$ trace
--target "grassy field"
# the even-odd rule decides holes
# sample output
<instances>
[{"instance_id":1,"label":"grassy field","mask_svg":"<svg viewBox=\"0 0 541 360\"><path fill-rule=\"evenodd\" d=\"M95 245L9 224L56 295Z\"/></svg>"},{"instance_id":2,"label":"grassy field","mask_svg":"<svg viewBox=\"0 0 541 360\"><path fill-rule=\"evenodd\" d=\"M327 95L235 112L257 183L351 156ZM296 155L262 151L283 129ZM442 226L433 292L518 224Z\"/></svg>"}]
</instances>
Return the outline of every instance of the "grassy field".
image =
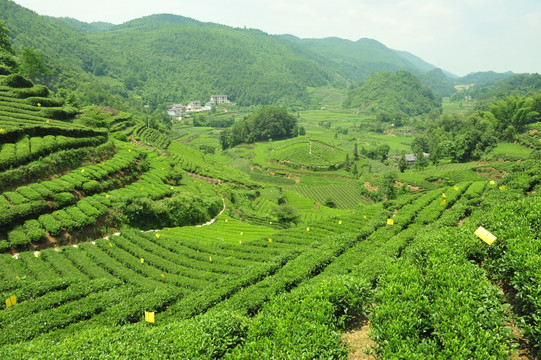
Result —
<instances>
[{"instance_id":1,"label":"grassy field","mask_svg":"<svg viewBox=\"0 0 541 360\"><path fill-rule=\"evenodd\" d=\"M491 151L487 154L483 156L483 160L493 160L502 159L508 161L524 160L528 158L532 151L532 150L520 145L513 143L500 143Z\"/></svg>"}]
</instances>

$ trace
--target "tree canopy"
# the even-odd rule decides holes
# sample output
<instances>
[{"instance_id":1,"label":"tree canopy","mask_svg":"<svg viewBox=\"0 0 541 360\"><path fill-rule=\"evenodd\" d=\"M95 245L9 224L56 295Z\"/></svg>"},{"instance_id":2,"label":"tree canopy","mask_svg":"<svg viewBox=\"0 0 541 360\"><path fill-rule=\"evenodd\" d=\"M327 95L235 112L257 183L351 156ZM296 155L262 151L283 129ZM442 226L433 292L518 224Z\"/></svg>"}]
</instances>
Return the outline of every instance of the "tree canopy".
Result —
<instances>
[{"instance_id":1,"label":"tree canopy","mask_svg":"<svg viewBox=\"0 0 541 360\"><path fill-rule=\"evenodd\" d=\"M243 143L252 143L256 141L260 141L282 139L292 137L297 124L297 118L288 113L286 109L276 106L263 106L260 110L237 122L233 125L231 129L225 130L221 133L220 140L223 149L228 148Z\"/></svg>"},{"instance_id":2,"label":"tree canopy","mask_svg":"<svg viewBox=\"0 0 541 360\"><path fill-rule=\"evenodd\" d=\"M441 100L429 89L423 86L417 78L409 72L403 71L399 71L393 74L386 72L381 72L374 75L364 83L350 91L349 96L343 101L343 106L348 108L359 107L371 110L377 112L400 113L410 116L414 116L428 113L434 109L441 109Z\"/></svg>"}]
</instances>

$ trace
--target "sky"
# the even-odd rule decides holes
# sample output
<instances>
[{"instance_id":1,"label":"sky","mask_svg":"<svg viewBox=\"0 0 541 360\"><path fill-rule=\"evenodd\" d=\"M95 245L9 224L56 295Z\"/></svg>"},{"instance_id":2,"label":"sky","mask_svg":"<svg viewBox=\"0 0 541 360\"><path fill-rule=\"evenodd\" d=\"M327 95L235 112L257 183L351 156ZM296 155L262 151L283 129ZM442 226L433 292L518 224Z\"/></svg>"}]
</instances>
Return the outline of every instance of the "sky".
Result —
<instances>
[{"instance_id":1,"label":"sky","mask_svg":"<svg viewBox=\"0 0 541 360\"><path fill-rule=\"evenodd\" d=\"M303 38L338 37L355 41L361 38L374 39L393 49L407 51L434 65L459 76L478 71L487 71L525 73L541 73L541 0L309 0L91 0L15 0L15 2L40 14L58 17L69 17L86 22L102 21L117 24L152 14L169 13L188 17L205 22L212 22L237 27L255 28L270 34L290 34Z\"/></svg>"}]
</instances>

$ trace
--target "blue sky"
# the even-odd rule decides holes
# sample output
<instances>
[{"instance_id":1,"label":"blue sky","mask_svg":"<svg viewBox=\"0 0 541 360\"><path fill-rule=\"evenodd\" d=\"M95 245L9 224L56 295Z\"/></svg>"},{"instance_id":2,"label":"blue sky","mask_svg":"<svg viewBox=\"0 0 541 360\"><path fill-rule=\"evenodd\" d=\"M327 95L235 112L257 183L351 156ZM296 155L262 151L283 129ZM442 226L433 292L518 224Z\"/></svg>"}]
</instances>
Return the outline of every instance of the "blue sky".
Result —
<instances>
[{"instance_id":1,"label":"blue sky","mask_svg":"<svg viewBox=\"0 0 541 360\"><path fill-rule=\"evenodd\" d=\"M150 0L14 0L19 4L43 15L74 18L85 22L102 21L118 24L142 16L160 13L170 13L190 17L200 21L218 23L236 27L256 28L271 34L291 34L304 38L319 38L335 36L352 40L363 38L373 38L394 49L408 51L435 65L460 76L477 71L518 72L541 73L541 4L541 0L314 0Z\"/></svg>"}]
</instances>

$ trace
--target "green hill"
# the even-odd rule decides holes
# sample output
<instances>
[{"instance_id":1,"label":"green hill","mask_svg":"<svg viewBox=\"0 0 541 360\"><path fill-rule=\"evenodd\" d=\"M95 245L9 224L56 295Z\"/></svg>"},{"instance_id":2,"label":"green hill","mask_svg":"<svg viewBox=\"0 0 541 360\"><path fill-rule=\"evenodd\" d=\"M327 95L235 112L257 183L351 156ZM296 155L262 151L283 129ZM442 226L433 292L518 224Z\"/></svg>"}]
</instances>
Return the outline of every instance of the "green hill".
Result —
<instances>
[{"instance_id":1,"label":"green hill","mask_svg":"<svg viewBox=\"0 0 541 360\"><path fill-rule=\"evenodd\" d=\"M418 75L434 67L412 55L405 56L372 39L361 39L355 42L336 38L320 39L300 39L290 36L271 36L257 30L233 28L169 14L152 15L115 26L108 24L87 24L71 19L57 19L40 16L8 0L0 0L0 18L5 20L17 50L32 46L45 54L46 65L52 70L52 75L35 78L53 89L66 88L74 90L85 104L105 104L123 109L139 109L145 104L151 105L152 112L166 103L185 103L198 99L204 102L214 93L227 94L232 101L242 105L278 104L294 108L306 108L314 105L306 87L340 86L366 79L375 72L406 70Z\"/></svg>"},{"instance_id":2,"label":"green hill","mask_svg":"<svg viewBox=\"0 0 541 360\"><path fill-rule=\"evenodd\" d=\"M310 51L320 64L331 68L338 73L344 78L350 81L357 82L366 79L374 73L382 71L395 72L399 70L406 70L416 74L425 72L435 67L421 61L413 63L398 52L388 48L384 45L376 40L363 38L356 41L352 41L338 38L310 39L302 39L289 35L284 35L283 38L296 44ZM412 55L411 57L420 60Z\"/></svg>"},{"instance_id":3,"label":"green hill","mask_svg":"<svg viewBox=\"0 0 541 360\"><path fill-rule=\"evenodd\" d=\"M424 86L430 89L436 94L442 97L449 97L453 95L456 91L453 85L453 81L446 76L444 72L440 69L434 69L418 76L423 86Z\"/></svg>"},{"instance_id":4,"label":"green hill","mask_svg":"<svg viewBox=\"0 0 541 360\"><path fill-rule=\"evenodd\" d=\"M497 88L507 96L471 106L455 106L416 116L441 107L440 100L409 71L378 72L351 90L346 105L376 112L329 107L289 114L285 108L220 104L204 117L169 121L160 128L161 102L220 90L224 78L237 102L276 101L296 108L310 104L307 87L321 82L327 86L312 91L340 101L348 81L295 39L284 40L253 30L235 29L170 15L156 15L106 29L58 19L48 20L25 10L21 14L55 35L40 37L52 47L45 61L56 65L48 83L71 84L87 101L110 106L89 106L77 102L69 92L52 90L17 73L17 68L0 67L0 359L348 359L360 354L380 359L497 359L538 358L541 354L541 304L539 300L541 272L541 100L539 75L521 75L507 79ZM157 109L142 116L112 108L116 104L136 108L148 102ZM222 151L219 144L228 129L218 126L232 125L238 140ZM21 22L12 36L32 42ZM430 79L444 82L443 73L431 69ZM11 48L0 27L2 50ZM13 3L2 1L5 10L20 11ZM393 116L404 119L401 127L390 123ZM179 93L173 97L159 80ZM248 95L235 86L252 86ZM188 78L178 84L175 71ZM376 42L363 42L386 53ZM73 47L55 55L62 45Z\"/></svg>"},{"instance_id":5,"label":"green hill","mask_svg":"<svg viewBox=\"0 0 541 360\"><path fill-rule=\"evenodd\" d=\"M420 81L410 73L404 71L400 71L394 74L386 72L381 72L374 75L359 86L351 90L348 96L343 102L343 106L347 108L359 107L377 112L400 113L410 116L420 115L441 107L441 102L432 91L421 85Z\"/></svg>"}]
</instances>

